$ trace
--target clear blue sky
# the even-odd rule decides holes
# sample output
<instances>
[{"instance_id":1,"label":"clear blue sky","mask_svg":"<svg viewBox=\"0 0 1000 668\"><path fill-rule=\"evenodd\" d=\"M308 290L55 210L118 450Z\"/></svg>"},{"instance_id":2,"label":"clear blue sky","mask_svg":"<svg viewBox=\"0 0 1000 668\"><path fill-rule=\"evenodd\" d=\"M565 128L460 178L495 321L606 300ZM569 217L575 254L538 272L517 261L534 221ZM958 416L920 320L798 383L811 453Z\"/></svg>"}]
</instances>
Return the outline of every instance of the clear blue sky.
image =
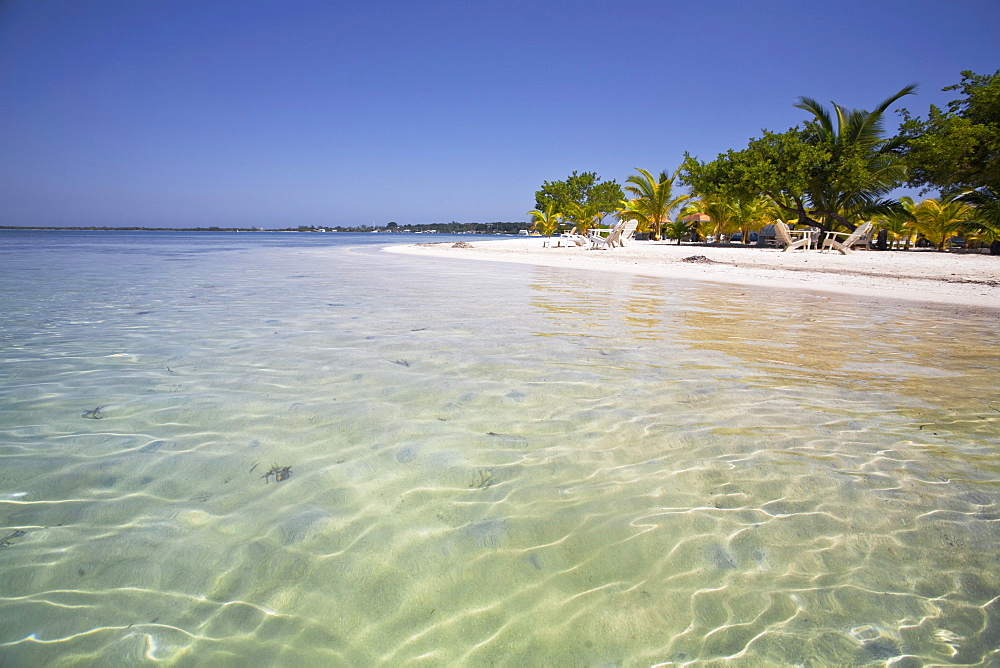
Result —
<instances>
[{"instance_id":1,"label":"clear blue sky","mask_svg":"<svg viewBox=\"0 0 1000 668\"><path fill-rule=\"evenodd\" d=\"M921 85L902 105L920 114L955 97L939 89L959 81L961 69L990 74L1000 67L1000 0L699 1L510 0L1 0L0 5L0 225L289 226L525 220L541 182L588 170L621 183L637 168L674 170L686 150L706 160L767 130L783 131L806 118L793 104L799 95L869 109L911 81Z\"/></svg>"}]
</instances>

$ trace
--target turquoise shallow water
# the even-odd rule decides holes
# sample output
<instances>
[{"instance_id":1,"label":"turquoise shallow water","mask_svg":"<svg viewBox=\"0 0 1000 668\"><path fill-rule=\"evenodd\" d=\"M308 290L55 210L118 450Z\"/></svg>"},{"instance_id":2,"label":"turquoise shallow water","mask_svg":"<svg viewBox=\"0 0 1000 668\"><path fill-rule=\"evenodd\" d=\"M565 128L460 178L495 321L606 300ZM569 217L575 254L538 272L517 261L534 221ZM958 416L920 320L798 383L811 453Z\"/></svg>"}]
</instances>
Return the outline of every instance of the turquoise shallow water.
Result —
<instances>
[{"instance_id":1,"label":"turquoise shallow water","mask_svg":"<svg viewBox=\"0 0 1000 668\"><path fill-rule=\"evenodd\" d=\"M211 235L99 233L0 233L0 665L378 665L994 665L1000 658L1000 416L997 311L965 311L908 303L876 306L838 297L500 264L410 258L380 252L376 235ZM265 474L290 466L287 480Z\"/></svg>"}]
</instances>

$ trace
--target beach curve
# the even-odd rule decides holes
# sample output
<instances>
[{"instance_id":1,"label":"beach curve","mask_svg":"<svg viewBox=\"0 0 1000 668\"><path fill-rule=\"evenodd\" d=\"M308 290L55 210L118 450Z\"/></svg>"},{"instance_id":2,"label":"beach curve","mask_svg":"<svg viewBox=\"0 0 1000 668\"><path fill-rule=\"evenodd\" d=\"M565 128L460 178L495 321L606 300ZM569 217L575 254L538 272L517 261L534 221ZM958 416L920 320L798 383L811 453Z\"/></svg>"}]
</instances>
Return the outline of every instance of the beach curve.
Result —
<instances>
[{"instance_id":1,"label":"beach curve","mask_svg":"<svg viewBox=\"0 0 1000 668\"><path fill-rule=\"evenodd\" d=\"M784 252L775 248L697 245L662 242L635 242L610 250L598 251L572 245L545 248L540 237L517 237L484 241L427 243L386 246L386 251L405 255L515 263L593 271L607 271L662 278L852 295L866 300L893 299L995 309L1000 309L1000 257L971 253L945 253L929 250L857 251L847 255L809 251Z\"/></svg>"}]
</instances>

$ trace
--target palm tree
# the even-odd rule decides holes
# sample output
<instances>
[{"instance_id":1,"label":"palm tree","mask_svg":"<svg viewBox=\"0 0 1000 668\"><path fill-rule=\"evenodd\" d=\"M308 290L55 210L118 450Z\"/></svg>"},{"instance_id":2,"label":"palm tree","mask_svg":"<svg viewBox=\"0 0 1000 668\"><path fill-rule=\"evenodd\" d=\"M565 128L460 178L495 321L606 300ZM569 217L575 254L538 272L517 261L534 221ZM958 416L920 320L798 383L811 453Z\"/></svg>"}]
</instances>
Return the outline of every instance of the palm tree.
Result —
<instances>
[{"instance_id":1,"label":"palm tree","mask_svg":"<svg viewBox=\"0 0 1000 668\"><path fill-rule=\"evenodd\" d=\"M591 227L598 227L607 214L605 212L599 211L596 204L592 203L581 204L577 202L571 202L567 208L565 215L565 219L574 223L578 227L578 232L582 235L586 235Z\"/></svg>"},{"instance_id":2,"label":"palm tree","mask_svg":"<svg viewBox=\"0 0 1000 668\"><path fill-rule=\"evenodd\" d=\"M663 170L655 179L652 174L642 168L636 168L640 175L631 175L625 182L629 184L623 189L636 197L629 200L624 200L625 210L619 214L638 220L640 230L650 230L654 239L659 239L662 224L668 222L672 211L691 198L690 194L674 197L672 191L677 172L670 176Z\"/></svg>"},{"instance_id":3,"label":"palm tree","mask_svg":"<svg viewBox=\"0 0 1000 668\"><path fill-rule=\"evenodd\" d=\"M978 237L981 242L991 242L990 249L992 255L1000 255L1000 192L988 186L983 186L977 189L965 192L958 196L960 200L976 207L976 224L979 229Z\"/></svg>"},{"instance_id":4,"label":"palm tree","mask_svg":"<svg viewBox=\"0 0 1000 668\"><path fill-rule=\"evenodd\" d=\"M545 211L533 210L526 213L532 217L532 228L537 230L547 237L551 237L558 230L563 218L563 214L555 212L555 205L549 205Z\"/></svg>"},{"instance_id":5,"label":"palm tree","mask_svg":"<svg viewBox=\"0 0 1000 668\"><path fill-rule=\"evenodd\" d=\"M666 226L665 230L667 238L676 239L677 241L677 245L680 245L682 238L690 233L692 228L690 224L680 219L671 222Z\"/></svg>"},{"instance_id":6,"label":"palm tree","mask_svg":"<svg viewBox=\"0 0 1000 668\"><path fill-rule=\"evenodd\" d=\"M915 209L916 228L926 238L937 246L938 250L944 250L947 241L976 218L975 208L966 203L953 198L947 198L940 200L930 198L920 203Z\"/></svg>"},{"instance_id":7,"label":"palm tree","mask_svg":"<svg viewBox=\"0 0 1000 668\"><path fill-rule=\"evenodd\" d=\"M715 238L715 243L720 243L723 235L730 235L739 229L739 219L731 202L715 196L704 195L698 200L692 202L684 208L683 213L688 214L703 214L710 219L709 226L702 230L708 237L710 232Z\"/></svg>"},{"instance_id":8,"label":"palm tree","mask_svg":"<svg viewBox=\"0 0 1000 668\"><path fill-rule=\"evenodd\" d=\"M828 175L808 185L807 192L813 208L812 215L828 227L842 226L853 230L857 222L876 215L888 215L894 202L886 196L906 179L906 171L899 154L906 140L901 136L882 140L884 114L895 101L914 92L917 85L911 84L883 101L872 111L849 109L833 103L836 125L829 110L812 98L801 97L795 106L812 114L814 118L806 123L806 141L830 152L832 159L843 166L834 179Z\"/></svg>"},{"instance_id":9,"label":"palm tree","mask_svg":"<svg viewBox=\"0 0 1000 668\"><path fill-rule=\"evenodd\" d=\"M776 206L771 199L763 195L759 195L755 197L738 199L731 202L733 214L733 223L741 232L743 244L750 244L750 231L762 227L766 224L773 223L777 216Z\"/></svg>"},{"instance_id":10,"label":"palm tree","mask_svg":"<svg viewBox=\"0 0 1000 668\"><path fill-rule=\"evenodd\" d=\"M978 217L979 212L976 212L976 217L971 220L962 228L961 232L966 241L965 248L978 248L989 245L992 249L994 243L1000 241L1000 230L992 225L985 219Z\"/></svg>"},{"instance_id":11,"label":"palm tree","mask_svg":"<svg viewBox=\"0 0 1000 668\"><path fill-rule=\"evenodd\" d=\"M903 249L908 251L915 228L915 212L916 205L910 196L899 197L898 204L880 223L893 237L895 245L898 249L899 242L903 241Z\"/></svg>"}]
</instances>

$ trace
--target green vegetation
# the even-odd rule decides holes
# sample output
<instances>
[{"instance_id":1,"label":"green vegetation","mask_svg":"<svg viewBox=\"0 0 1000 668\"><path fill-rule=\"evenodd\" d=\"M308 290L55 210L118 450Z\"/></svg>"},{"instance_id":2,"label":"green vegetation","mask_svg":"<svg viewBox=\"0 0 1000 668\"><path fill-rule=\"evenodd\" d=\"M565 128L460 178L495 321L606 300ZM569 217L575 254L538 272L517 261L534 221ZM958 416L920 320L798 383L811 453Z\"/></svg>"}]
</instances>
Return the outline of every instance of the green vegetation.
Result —
<instances>
[{"instance_id":1,"label":"green vegetation","mask_svg":"<svg viewBox=\"0 0 1000 668\"><path fill-rule=\"evenodd\" d=\"M555 205L550 203L544 211L538 210L529 211L528 215L532 216L532 228L538 231L546 237L550 237L557 232L562 223L563 215L555 210Z\"/></svg>"},{"instance_id":2,"label":"green vegetation","mask_svg":"<svg viewBox=\"0 0 1000 668\"><path fill-rule=\"evenodd\" d=\"M914 117L906 110L902 110L903 120L899 130L906 143L905 156L911 187L938 188L945 198L955 198L976 207L978 223L972 233L981 242L992 242L992 252L1000 255L1000 70L988 75L978 75L970 71L962 71L962 81L943 90L961 90L962 98L951 101L946 111L932 105L926 120Z\"/></svg>"},{"instance_id":3,"label":"green vegetation","mask_svg":"<svg viewBox=\"0 0 1000 668\"><path fill-rule=\"evenodd\" d=\"M913 226L925 238L940 250L944 250L948 240L970 226L976 219L976 208L954 198L946 198L940 201L932 198L923 201L913 209L914 221Z\"/></svg>"},{"instance_id":4,"label":"green vegetation","mask_svg":"<svg viewBox=\"0 0 1000 668\"><path fill-rule=\"evenodd\" d=\"M579 174L575 171L565 181L543 182L542 188L535 192L535 211L546 211L551 206L555 212L560 212L579 227L587 228L592 225L595 219L599 220L616 211L620 202L625 196L619 184L615 181L601 182L596 173L590 172Z\"/></svg>"},{"instance_id":5,"label":"green vegetation","mask_svg":"<svg viewBox=\"0 0 1000 668\"><path fill-rule=\"evenodd\" d=\"M797 107L809 112L811 117L800 126L779 134L765 131L762 137L751 139L746 149L721 154L713 162L703 163L687 154L682 167L682 179L696 194L738 203L737 210L760 209L757 199L762 195L770 199L784 217L825 230L841 228L852 230L861 222L875 215L888 215L896 204L885 197L905 180L906 173L901 154L904 141L901 137L883 138L883 115L898 98L913 93L915 86L910 85L883 101L872 111L850 109L834 104L833 113L811 98L800 98ZM737 216L749 220L753 216L748 212Z\"/></svg>"},{"instance_id":6,"label":"green vegetation","mask_svg":"<svg viewBox=\"0 0 1000 668\"><path fill-rule=\"evenodd\" d=\"M320 232L324 230L349 233L370 233L376 231L384 233L399 233L434 232L450 234L517 234L526 227L524 222L460 223L453 221L449 223L437 223L402 226L392 221L384 227L363 226L349 227L340 226L323 228L314 226L303 226L265 229L254 227L225 228L217 227L179 228L117 227L77 226L73 227L15 226L0 226L0 229L23 230L35 229L93 231L210 232Z\"/></svg>"},{"instance_id":7,"label":"green vegetation","mask_svg":"<svg viewBox=\"0 0 1000 668\"><path fill-rule=\"evenodd\" d=\"M630 176L627 180L626 192L635 198L622 200L618 217L624 219L636 219L638 223L637 231L641 233L651 233L653 239L660 239L661 226L671 222L670 217L677 208L692 197L687 194L673 196L673 186L677 173L669 175L663 170L655 179L650 172L640 168L635 168L640 174Z\"/></svg>"},{"instance_id":8,"label":"green vegetation","mask_svg":"<svg viewBox=\"0 0 1000 668\"><path fill-rule=\"evenodd\" d=\"M386 227L376 227L370 226L348 227L337 226L325 229L340 232L369 232L377 231L385 233L421 233L434 232L446 234L517 234L526 227L524 222L505 222L461 223L453 221L445 223L437 223L406 225L389 223Z\"/></svg>"},{"instance_id":9,"label":"green vegetation","mask_svg":"<svg viewBox=\"0 0 1000 668\"><path fill-rule=\"evenodd\" d=\"M912 117L908 110L901 110L904 120L900 128L902 137L906 139L906 158L910 172L908 182L915 187L933 187L941 190L945 196L986 187L995 193L1000 191L1000 70L991 75L977 75L970 71L962 71L962 82L941 90L960 90L965 97L949 102L946 112L931 104L927 120Z\"/></svg>"},{"instance_id":10,"label":"green vegetation","mask_svg":"<svg viewBox=\"0 0 1000 668\"><path fill-rule=\"evenodd\" d=\"M565 209L564 216L565 221L576 226L579 233L585 235L593 227L598 227L608 213L602 210L594 203L581 204L577 202L570 202Z\"/></svg>"},{"instance_id":11,"label":"green vegetation","mask_svg":"<svg viewBox=\"0 0 1000 668\"><path fill-rule=\"evenodd\" d=\"M916 205L910 196L899 197L899 206L881 221L881 227L886 230L892 241L898 248L901 243L902 248L908 250L916 232L916 220L915 213Z\"/></svg>"},{"instance_id":12,"label":"green vegetation","mask_svg":"<svg viewBox=\"0 0 1000 668\"><path fill-rule=\"evenodd\" d=\"M852 231L864 221L873 221L884 230L879 243L890 241L909 249L912 241L946 250L950 238L962 237L967 248L990 242L992 251L1000 255L1000 70L989 76L962 71L962 82L943 90L960 90L963 97L950 103L946 112L932 106L926 121L902 109L903 122L897 135L885 136L886 115L899 100L916 92L915 83L904 87L869 110L853 109L832 102L830 108L810 97L800 97L794 106L808 114L801 124L782 132L763 131L740 150L731 149L704 163L687 152L679 170L671 176L663 170L656 176L643 169L626 179L626 200L616 182L600 182L595 173L572 174L566 181L544 182L536 197L535 221L539 230L553 227L541 212L558 213L584 231L612 212L620 219L638 219L640 230L658 239L664 231L679 243L686 236L712 235L717 241L741 231L743 241L749 244L751 232L779 219L828 231ZM891 192L904 185L941 189L942 197L915 204L910 198L892 199ZM690 194L674 194L675 180L690 188ZM671 220L677 208L682 207L679 221Z\"/></svg>"},{"instance_id":13,"label":"green vegetation","mask_svg":"<svg viewBox=\"0 0 1000 668\"><path fill-rule=\"evenodd\" d=\"M676 239L679 246L683 238L691 233L692 228L690 224L682 220L676 220L670 222L664 229L666 238L671 239Z\"/></svg>"}]
</instances>

